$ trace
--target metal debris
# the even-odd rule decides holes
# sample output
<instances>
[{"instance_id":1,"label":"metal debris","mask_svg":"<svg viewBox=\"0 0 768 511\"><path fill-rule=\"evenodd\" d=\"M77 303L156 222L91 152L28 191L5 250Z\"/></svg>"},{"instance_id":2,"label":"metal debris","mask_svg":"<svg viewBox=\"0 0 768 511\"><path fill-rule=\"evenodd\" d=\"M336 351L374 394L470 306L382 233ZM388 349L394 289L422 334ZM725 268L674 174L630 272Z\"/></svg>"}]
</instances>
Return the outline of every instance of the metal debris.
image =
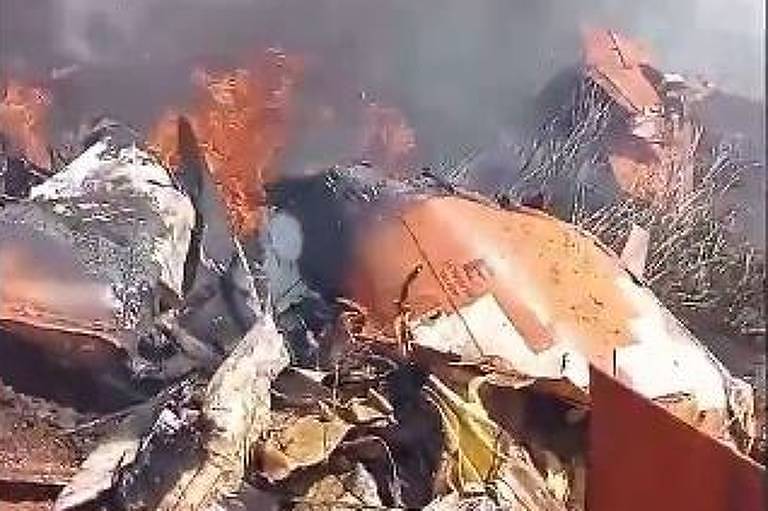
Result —
<instances>
[{"instance_id":1,"label":"metal debris","mask_svg":"<svg viewBox=\"0 0 768 511\"><path fill-rule=\"evenodd\" d=\"M251 91L247 74L224 75L208 84L214 102L236 121L239 111L230 107L257 91L269 100L241 124L174 117L159 134L164 161L147 149L137 132L104 119L81 141L82 151L55 174L38 146L31 148L34 165L16 153L26 139L15 132L13 152L0 148L0 392L0 492L32 493L36 500L61 511L88 507L123 510L347 509L596 510L675 507L720 508L734 490L744 509L756 509L765 494L757 482L765 469L748 459L756 434L754 387L735 377L659 300L643 281L650 235L639 227L632 229L620 256L578 227L546 214L552 197L542 188L521 207L509 196L498 200L474 193L429 172L407 178L396 168L383 171L366 162L287 180L270 176L264 205L262 182L283 136L284 118L265 146L253 183L247 177L254 140L243 141L272 106L282 112L296 72L278 51L274 65L283 87ZM686 109L704 93L681 76L658 71L645 50L613 31L587 33L582 73L619 126L602 148L622 191L653 201L674 179L682 189L690 185L687 164L700 136ZM364 145L393 167L411 156L415 134L397 110L372 105L377 126ZM226 157L196 138L201 126L229 145ZM693 474L695 462L706 476L706 492ZM559 159L580 143L569 135Z\"/></svg>"}]
</instances>

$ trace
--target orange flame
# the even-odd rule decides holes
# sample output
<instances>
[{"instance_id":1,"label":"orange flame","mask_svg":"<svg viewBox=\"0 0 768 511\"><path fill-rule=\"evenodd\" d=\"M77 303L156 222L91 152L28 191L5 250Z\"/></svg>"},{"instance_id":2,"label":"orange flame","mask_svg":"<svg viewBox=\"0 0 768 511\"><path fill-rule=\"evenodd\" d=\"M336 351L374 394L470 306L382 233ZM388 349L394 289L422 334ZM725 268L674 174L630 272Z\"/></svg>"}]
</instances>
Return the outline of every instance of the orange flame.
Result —
<instances>
[{"instance_id":1,"label":"orange flame","mask_svg":"<svg viewBox=\"0 0 768 511\"><path fill-rule=\"evenodd\" d=\"M412 161L416 147L415 133L404 114L398 108L380 105L376 103L370 103L364 109L364 127L362 135L362 149L364 157L390 174L404 174L405 169Z\"/></svg>"},{"instance_id":2,"label":"orange flame","mask_svg":"<svg viewBox=\"0 0 768 511\"><path fill-rule=\"evenodd\" d=\"M13 80L9 80L5 85L0 106L0 132L6 136L12 149L22 154L32 163L43 168L50 168L50 155L48 151L48 117L51 100L48 91Z\"/></svg>"},{"instance_id":3,"label":"orange flame","mask_svg":"<svg viewBox=\"0 0 768 511\"><path fill-rule=\"evenodd\" d=\"M235 232L242 237L253 233L262 225L265 205L264 183L275 179L277 160L288 136L288 124L294 94L301 68L301 61L275 50L266 51L262 62L251 70L240 69L224 73L195 72L193 78L203 91L202 101L187 114L194 129L214 178L223 196ZM150 145L171 168L178 164L176 120L178 112L167 112L150 133Z\"/></svg>"}]
</instances>

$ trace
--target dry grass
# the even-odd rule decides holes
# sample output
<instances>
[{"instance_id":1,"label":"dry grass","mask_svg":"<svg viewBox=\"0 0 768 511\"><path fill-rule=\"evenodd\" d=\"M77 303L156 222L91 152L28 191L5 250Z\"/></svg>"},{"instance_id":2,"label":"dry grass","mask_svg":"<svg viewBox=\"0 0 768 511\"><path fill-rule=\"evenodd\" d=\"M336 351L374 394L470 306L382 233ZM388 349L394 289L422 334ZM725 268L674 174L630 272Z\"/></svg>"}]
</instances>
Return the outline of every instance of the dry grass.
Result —
<instances>
[{"instance_id":1,"label":"dry grass","mask_svg":"<svg viewBox=\"0 0 768 511\"><path fill-rule=\"evenodd\" d=\"M643 202L630 197L619 197L616 201L590 212L576 204L572 211L572 221L590 231L619 252L633 223L649 231L651 238L645 275L649 284L668 306L684 313L686 309L698 313L713 314L722 321L723 325L735 333L762 328L765 309L763 290L765 279L765 257L757 249L733 234L729 226L739 215L735 210L718 215L718 205L725 203L725 195L738 181L740 170L726 153L716 154L708 167L696 169L698 174L693 191L680 196L672 186L665 200L652 203Z\"/></svg>"},{"instance_id":2,"label":"dry grass","mask_svg":"<svg viewBox=\"0 0 768 511\"><path fill-rule=\"evenodd\" d=\"M668 187L663 197L653 202L641 200L620 191L605 178L608 174L605 150L605 134L614 119L610 104L594 87L584 82L575 92L571 105L541 129L538 138L531 143L522 166L521 178L508 194L514 199L534 190L544 190L553 200L549 207L553 213L590 231L618 252L622 249L631 226L635 224L649 231L651 240L645 275L650 286L669 307L679 313L705 314L718 320L726 333L739 334L764 328L765 301L764 296L765 270L765 253L734 233L733 224L743 217L738 210L723 211L729 192L738 184L748 167L733 147L718 147L706 155L692 145L687 152L696 156L672 164L681 165L672 174L689 171L695 176L693 189L685 192L674 185Z\"/></svg>"}]
</instances>

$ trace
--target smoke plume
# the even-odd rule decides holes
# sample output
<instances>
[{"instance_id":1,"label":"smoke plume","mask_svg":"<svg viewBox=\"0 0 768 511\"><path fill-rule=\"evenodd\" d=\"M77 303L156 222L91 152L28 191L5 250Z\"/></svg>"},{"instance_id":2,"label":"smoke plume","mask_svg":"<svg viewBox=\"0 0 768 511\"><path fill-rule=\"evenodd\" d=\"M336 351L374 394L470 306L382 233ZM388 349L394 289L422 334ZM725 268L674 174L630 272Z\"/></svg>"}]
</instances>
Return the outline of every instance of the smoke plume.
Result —
<instances>
[{"instance_id":1,"label":"smoke plume","mask_svg":"<svg viewBox=\"0 0 768 511\"><path fill-rule=\"evenodd\" d=\"M111 114L144 129L169 105L183 104L191 93L190 72L198 65L230 67L245 64L266 47L279 47L306 60L301 95L304 130L284 165L294 168L332 161L360 127L354 117L362 101L399 107L414 129L421 162L431 163L460 152L462 147L482 144L525 115L525 106L550 77L579 58L579 29L585 25L609 25L650 42L663 68L703 74L724 89L762 101L764 80L764 4L759 0L647 0L639 3L616 0L534 0L217 0L0 0L0 74L51 81L58 108L54 114L59 126L71 126L94 114ZM316 111L333 112L339 121L332 130L312 123Z\"/></svg>"}]
</instances>

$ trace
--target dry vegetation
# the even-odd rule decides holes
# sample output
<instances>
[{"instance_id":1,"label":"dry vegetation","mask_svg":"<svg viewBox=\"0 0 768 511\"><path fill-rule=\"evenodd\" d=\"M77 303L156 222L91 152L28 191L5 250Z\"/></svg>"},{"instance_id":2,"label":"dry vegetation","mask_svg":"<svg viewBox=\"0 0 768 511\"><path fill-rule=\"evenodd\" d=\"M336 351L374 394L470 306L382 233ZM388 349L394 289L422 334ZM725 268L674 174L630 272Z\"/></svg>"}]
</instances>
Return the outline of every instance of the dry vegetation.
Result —
<instances>
[{"instance_id":1,"label":"dry vegetation","mask_svg":"<svg viewBox=\"0 0 768 511\"><path fill-rule=\"evenodd\" d=\"M721 146L706 152L691 146L694 189L683 194L676 186L669 186L659 201L643 201L611 187L603 142L613 120L609 102L593 87L583 83L575 92L572 106L544 126L526 153L519 182L508 192L512 198L519 198L532 190L544 190L551 199L550 208L554 213L577 224L596 235L609 246L620 253L632 224L638 225L649 231L651 241L644 275L651 287L670 308L684 315L703 314L716 319L725 333L735 335L763 331L764 312L765 253L735 233L733 228L745 212L736 210L723 211L729 192L739 184L750 163L741 160L737 148Z\"/></svg>"},{"instance_id":2,"label":"dry vegetation","mask_svg":"<svg viewBox=\"0 0 768 511\"><path fill-rule=\"evenodd\" d=\"M651 239L645 275L649 284L668 306L682 313L706 314L718 319L726 331L735 334L745 334L762 329L765 310L763 290L765 279L765 256L747 241L741 239L729 228L738 217L738 212L734 210L718 215L718 204L724 203L726 192L738 182L740 171L739 164L728 153L720 152L708 163L699 161L695 190L680 197L674 187L669 189L667 200L656 203L645 203L629 197L623 197L592 212L578 206L573 208L572 220L594 234L619 252L633 223L649 231Z\"/></svg>"}]
</instances>

